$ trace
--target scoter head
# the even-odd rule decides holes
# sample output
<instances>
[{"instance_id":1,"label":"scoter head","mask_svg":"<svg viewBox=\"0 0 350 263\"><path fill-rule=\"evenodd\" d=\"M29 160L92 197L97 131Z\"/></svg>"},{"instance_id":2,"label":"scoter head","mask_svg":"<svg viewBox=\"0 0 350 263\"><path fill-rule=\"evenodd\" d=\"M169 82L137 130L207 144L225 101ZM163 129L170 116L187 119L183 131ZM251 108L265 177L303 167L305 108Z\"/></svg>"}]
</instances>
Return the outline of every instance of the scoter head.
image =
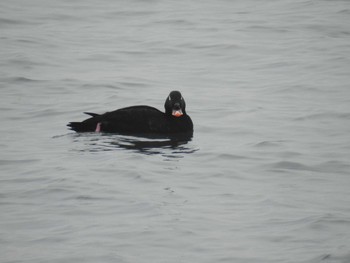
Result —
<instances>
[{"instance_id":1,"label":"scoter head","mask_svg":"<svg viewBox=\"0 0 350 263\"><path fill-rule=\"evenodd\" d=\"M185 108L186 106L185 101L179 91L172 91L167 98L165 102L165 110L167 115L171 115L175 117L180 117L186 114Z\"/></svg>"}]
</instances>

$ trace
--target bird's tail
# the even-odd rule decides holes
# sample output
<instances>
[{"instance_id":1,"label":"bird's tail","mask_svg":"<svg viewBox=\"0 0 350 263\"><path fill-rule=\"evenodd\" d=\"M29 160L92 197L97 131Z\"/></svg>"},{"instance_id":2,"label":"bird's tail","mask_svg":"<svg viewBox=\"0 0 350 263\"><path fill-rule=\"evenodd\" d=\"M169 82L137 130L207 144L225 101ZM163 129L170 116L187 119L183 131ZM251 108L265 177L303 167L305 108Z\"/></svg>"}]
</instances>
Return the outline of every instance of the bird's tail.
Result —
<instances>
[{"instance_id":1,"label":"bird's tail","mask_svg":"<svg viewBox=\"0 0 350 263\"><path fill-rule=\"evenodd\" d=\"M71 122L66 125L71 129L77 132L91 132L95 131L95 129L96 125L93 126L93 125L82 122Z\"/></svg>"},{"instance_id":2,"label":"bird's tail","mask_svg":"<svg viewBox=\"0 0 350 263\"><path fill-rule=\"evenodd\" d=\"M97 124L99 123L99 118L97 117L101 115L93 113L85 113L93 117L87 119L82 122L71 122L66 125L69 127L70 127L70 129L75 131L78 132L92 132L96 131Z\"/></svg>"}]
</instances>

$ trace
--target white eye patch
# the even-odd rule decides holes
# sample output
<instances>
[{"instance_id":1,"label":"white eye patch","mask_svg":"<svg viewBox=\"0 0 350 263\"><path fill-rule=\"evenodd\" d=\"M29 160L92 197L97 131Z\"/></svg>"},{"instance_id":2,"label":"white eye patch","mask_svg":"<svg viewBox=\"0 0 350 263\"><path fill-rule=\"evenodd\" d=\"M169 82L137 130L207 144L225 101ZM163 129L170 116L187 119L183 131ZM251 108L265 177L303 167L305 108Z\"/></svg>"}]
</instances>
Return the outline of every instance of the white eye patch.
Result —
<instances>
[{"instance_id":1,"label":"white eye patch","mask_svg":"<svg viewBox=\"0 0 350 263\"><path fill-rule=\"evenodd\" d=\"M169 94L168 100L171 101L171 98Z\"/></svg>"}]
</instances>

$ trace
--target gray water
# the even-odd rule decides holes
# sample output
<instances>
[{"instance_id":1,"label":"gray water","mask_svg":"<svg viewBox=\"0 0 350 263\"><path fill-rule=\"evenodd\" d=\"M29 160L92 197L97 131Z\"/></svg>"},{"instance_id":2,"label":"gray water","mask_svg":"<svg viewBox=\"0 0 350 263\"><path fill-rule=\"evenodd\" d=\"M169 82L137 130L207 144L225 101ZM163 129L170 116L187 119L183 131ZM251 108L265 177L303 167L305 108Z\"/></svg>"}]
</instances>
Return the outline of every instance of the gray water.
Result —
<instances>
[{"instance_id":1,"label":"gray water","mask_svg":"<svg viewBox=\"0 0 350 263\"><path fill-rule=\"evenodd\" d=\"M167 0L93 1L10 0L0 2L0 121L0 262L123 262L177 263L182 262L260 262L350 262L350 2L318 0L176 1ZM103 134L76 134L65 127L68 122L84 120L84 111L101 113L130 105L149 105L162 109L166 97L171 90L180 90L187 102L187 111L194 123L195 133L191 141L174 144L168 140Z\"/></svg>"}]
</instances>

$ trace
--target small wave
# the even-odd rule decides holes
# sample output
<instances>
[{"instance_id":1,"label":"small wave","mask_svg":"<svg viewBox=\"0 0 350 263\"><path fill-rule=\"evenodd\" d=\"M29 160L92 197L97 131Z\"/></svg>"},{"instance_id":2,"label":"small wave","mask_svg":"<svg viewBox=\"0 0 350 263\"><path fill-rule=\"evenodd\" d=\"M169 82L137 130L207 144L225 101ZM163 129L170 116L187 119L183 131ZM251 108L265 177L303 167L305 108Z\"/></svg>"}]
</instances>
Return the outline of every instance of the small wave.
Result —
<instances>
[{"instance_id":1,"label":"small wave","mask_svg":"<svg viewBox=\"0 0 350 263\"><path fill-rule=\"evenodd\" d=\"M337 12L337 13L342 14L347 14L345 15L350 14L350 9L346 8L347 9L343 9Z\"/></svg>"},{"instance_id":2,"label":"small wave","mask_svg":"<svg viewBox=\"0 0 350 263\"><path fill-rule=\"evenodd\" d=\"M319 262L332 263L346 263L350 262L350 255L348 252L347 254L343 253L329 253L319 256L313 260L312 260L308 262L314 263Z\"/></svg>"},{"instance_id":3,"label":"small wave","mask_svg":"<svg viewBox=\"0 0 350 263\"><path fill-rule=\"evenodd\" d=\"M67 199L74 199L84 201L96 201L111 200L111 198L103 197L99 196L85 195L79 195L75 196L72 196Z\"/></svg>"},{"instance_id":4,"label":"small wave","mask_svg":"<svg viewBox=\"0 0 350 263\"><path fill-rule=\"evenodd\" d=\"M311 114L295 118L294 120L297 121L305 121L312 120L333 119L337 118L338 119L350 119L350 113L340 112L325 112L323 113L319 113Z\"/></svg>"},{"instance_id":5,"label":"small wave","mask_svg":"<svg viewBox=\"0 0 350 263\"><path fill-rule=\"evenodd\" d=\"M318 227L318 225L325 225L329 226L330 224L334 224L348 226L350 223L350 219L340 214L338 214L328 213L316 219L312 224L316 226L314 227Z\"/></svg>"},{"instance_id":6,"label":"small wave","mask_svg":"<svg viewBox=\"0 0 350 263\"><path fill-rule=\"evenodd\" d=\"M20 165L24 164L33 163L40 161L39 159L26 159L12 160L8 160L2 159L4 160L0 160L0 165L15 165L22 164Z\"/></svg>"},{"instance_id":7,"label":"small wave","mask_svg":"<svg viewBox=\"0 0 350 263\"><path fill-rule=\"evenodd\" d=\"M198 151L198 149L188 144L191 140L191 138L185 135L173 137L160 137L130 136L115 134L84 133L84 134L69 133L68 136L74 136L74 142L83 142L83 149L79 147L78 151L99 152L121 150L129 150L147 155L161 155L168 158L182 158L184 155L191 154ZM59 138L63 136L56 136L53 138Z\"/></svg>"},{"instance_id":8,"label":"small wave","mask_svg":"<svg viewBox=\"0 0 350 263\"><path fill-rule=\"evenodd\" d=\"M350 168L350 165L344 163L339 161L329 161L314 165L306 165L299 162L285 161L279 161L281 162L272 163L267 166L271 168L269 169L280 171L287 170L306 171L310 171L322 173L334 173L343 174L348 172Z\"/></svg>"},{"instance_id":9,"label":"small wave","mask_svg":"<svg viewBox=\"0 0 350 263\"><path fill-rule=\"evenodd\" d=\"M238 155L225 153L223 154L218 155L218 157L219 159L230 160L248 159L249 159L249 157Z\"/></svg>"},{"instance_id":10,"label":"small wave","mask_svg":"<svg viewBox=\"0 0 350 263\"><path fill-rule=\"evenodd\" d=\"M284 161L279 161L281 162L277 162L270 165L273 170L290 170L307 171L316 171L316 169L310 166L305 165L298 162Z\"/></svg>"},{"instance_id":11,"label":"small wave","mask_svg":"<svg viewBox=\"0 0 350 263\"><path fill-rule=\"evenodd\" d=\"M47 80L43 80L28 78L29 77L16 76L18 77L13 77L3 78L3 80L9 83L31 83L44 82Z\"/></svg>"},{"instance_id":12,"label":"small wave","mask_svg":"<svg viewBox=\"0 0 350 263\"><path fill-rule=\"evenodd\" d=\"M0 18L0 24L2 27L8 25L19 25L26 24L26 22L25 21L10 19L4 18Z\"/></svg>"},{"instance_id":13,"label":"small wave","mask_svg":"<svg viewBox=\"0 0 350 263\"><path fill-rule=\"evenodd\" d=\"M174 18L170 18L168 19L162 19L157 21L151 22L155 24L167 25L165 24L176 26L176 27L183 26L192 27L196 25L197 24L187 19Z\"/></svg>"},{"instance_id":14,"label":"small wave","mask_svg":"<svg viewBox=\"0 0 350 263\"><path fill-rule=\"evenodd\" d=\"M253 146L260 148L271 147L280 147L282 143L287 142L285 141L281 140L279 141L264 141L260 142Z\"/></svg>"},{"instance_id":15,"label":"small wave","mask_svg":"<svg viewBox=\"0 0 350 263\"><path fill-rule=\"evenodd\" d=\"M326 173L330 173L347 174L350 169L350 165L343 162L334 160L330 160L319 164L315 166L315 169L319 172Z\"/></svg>"}]
</instances>

